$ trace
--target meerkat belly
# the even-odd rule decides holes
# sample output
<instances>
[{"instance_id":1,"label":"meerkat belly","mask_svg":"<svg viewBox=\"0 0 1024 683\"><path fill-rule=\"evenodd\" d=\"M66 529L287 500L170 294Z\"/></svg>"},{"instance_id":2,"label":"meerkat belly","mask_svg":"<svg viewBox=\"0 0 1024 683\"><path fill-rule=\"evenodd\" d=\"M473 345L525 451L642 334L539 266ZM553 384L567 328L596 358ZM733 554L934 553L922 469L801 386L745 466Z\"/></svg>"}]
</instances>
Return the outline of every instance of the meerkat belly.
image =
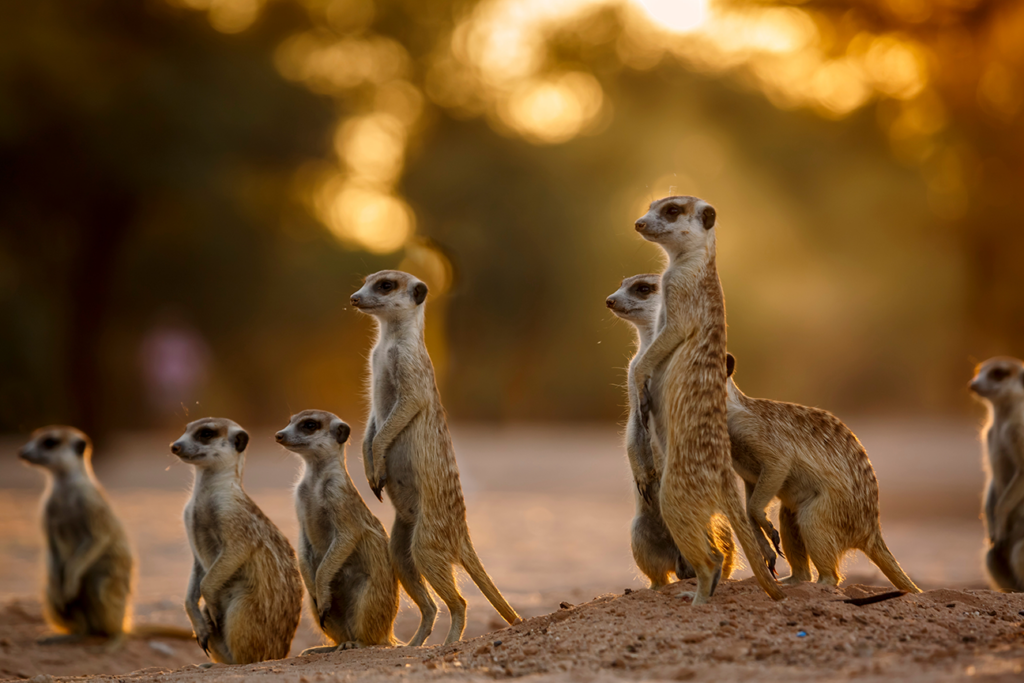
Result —
<instances>
[{"instance_id":1,"label":"meerkat belly","mask_svg":"<svg viewBox=\"0 0 1024 683\"><path fill-rule=\"evenodd\" d=\"M420 511L420 494L416 472L415 462L417 443L421 449L423 441L416 436L422 425L422 418L418 415L398 436L392 444L386 460L388 494L400 518L412 521Z\"/></svg>"},{"instance_id":2,"label":"meerkat belly","mask_svg":"<svg viewBox=\"0 0 1024 683\"><path fill-rule=\"evenodd\" d=\"M345 622L354 622L356 618L357 599L362 593L368 580L369 569L361 551L353 552L331 580L332 612L343 616Z\"/></svg>"},{"instance_id":3,"label":"meerkat belly","mask_svg":"<svg viewBox=\"0 0 1024 683\"><path fill-rule=\"evenodd\" d=\"M735 435L735 430L730 430L730 438L732 463L734 469L744 481L755 484L760 476L762 467L757 451L749 441L741 436Z\"/></svg>"}]
</instances>

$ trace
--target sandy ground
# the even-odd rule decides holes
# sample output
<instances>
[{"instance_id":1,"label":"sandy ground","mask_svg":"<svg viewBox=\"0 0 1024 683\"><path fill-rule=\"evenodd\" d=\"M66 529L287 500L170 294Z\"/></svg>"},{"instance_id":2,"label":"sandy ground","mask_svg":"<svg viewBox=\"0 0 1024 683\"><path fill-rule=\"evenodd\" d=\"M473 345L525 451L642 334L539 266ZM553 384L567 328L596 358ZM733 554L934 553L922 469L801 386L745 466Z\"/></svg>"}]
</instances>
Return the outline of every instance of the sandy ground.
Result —
<instances>
[{"instance_id":1,"label":"sandy ground","mask_svg":"<svg viewBox=\"0 0 1024 683\"><path fill-rule=\"evenodd\" d=\"M887 541L909 574L929 592L860 608L840 602L847 594L812 586L788 588L789 600L773 605L750 580L725 584L711 606L691 608L674 585L661 592L646 591L629 554L628 535L633 503L627 469L615 428L462 426L454 432L475 544L492 577L527 622L509 630L467 578L461 584L470 604L465 643L440 647L449 622L443 608L427 648L361 651L242 667L185 668L206 660L193 642L137 637L118 653L106 653L98 642L72 646L39 646L33 641L46 632L35 595L39 582L38 500L43 478L13 461L18 438L0 442L0 679L130 673L138 680L202 677L228 680L256 676L297 683L352 677L487 678L526 675L543 678L658 678L678 680L742 680L755 672L760 679L905 678L936 680L1005 675L1019 680L1024 657L1023 598L987 592L980 564L982 528L977 516L981 476L975 426L968 423L862 421L852 424L871 453L882 487L883 526ZM96 456L96 469L125 522L139 555L136 622L188 626L181 607L191 559L180 518L192 473L169 454L166 445L176 434L123 435ZM298 471L298 461L257 432L247 461L246 488L293 542L297 533L289 488ZM861 595L852 585L887 586L882 576L862 555L848 558L846 592ZM404 598L395 631L401 640L411 636L419 618L414 606ZM391 508L372 499L360 478L361 464L356 457L349 466L373 511L390 526ZM306 616L293 644L292 654L321 641Z\"/></svg>"}]
</instances>

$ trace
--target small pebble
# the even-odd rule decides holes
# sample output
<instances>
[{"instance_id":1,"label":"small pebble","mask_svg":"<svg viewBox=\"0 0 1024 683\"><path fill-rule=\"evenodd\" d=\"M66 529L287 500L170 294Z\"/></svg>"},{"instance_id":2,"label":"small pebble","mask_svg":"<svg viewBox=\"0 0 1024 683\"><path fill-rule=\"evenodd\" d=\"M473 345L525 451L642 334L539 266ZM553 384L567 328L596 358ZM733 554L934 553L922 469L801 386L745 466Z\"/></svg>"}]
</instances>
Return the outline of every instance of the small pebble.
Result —
<instances>
[{"instance_id":1,"label":"small pebble","mask_svg":"<svg viewBox=\"0 0 1024 683\"><path fill-rule=\"evenodd\" d=\"M493 642L493 645L496 647L503 645L501 640L497 640Z\"/></svg>"}]
</instances>

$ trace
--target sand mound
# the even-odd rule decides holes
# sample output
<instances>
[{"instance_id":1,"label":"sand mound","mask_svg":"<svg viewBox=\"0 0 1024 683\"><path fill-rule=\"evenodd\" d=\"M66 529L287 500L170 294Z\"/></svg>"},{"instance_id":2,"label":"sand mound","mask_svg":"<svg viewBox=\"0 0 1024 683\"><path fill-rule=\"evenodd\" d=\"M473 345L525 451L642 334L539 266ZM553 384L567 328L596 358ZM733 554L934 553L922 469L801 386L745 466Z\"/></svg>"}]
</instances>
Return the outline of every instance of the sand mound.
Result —
<instances>
[{"instance_id":1,"label":"sand mound","mask_svg":"<svg viewBox=\"0 0 1024 683\"><path fill-rule=\"evenodd\" d=\"M145 643L134 643L117 657L124 666L135 662L151 667L117 679L136 681L186 681L201 676L205 682L235 680L259 675L261 680L306 683L342 679L478 679L528 676L545 680L612 678L680 680L830 680L860 677L924 681L966 679L1019 680L1024 662L1024 595L1006 595L984 590L936 590L861 606L844 602L849 598L863 598L892 590L856 585L841 590L809 584L784 588L789 599L775 604L751 580L723 583L711 605L694 607L678 594L692 587L692 582L677 583L660 591L640 590L621 595L605 595L578 606L565 603L558 611L454 645L423 648L368 649L200 671L193 666L173 671L176 663L158 658ZM65 662L51 649L49 659L22 673L70 674L80 655L69 650ZM23 631L24 624L4 629Z\"/></svg>"}]
</instances>

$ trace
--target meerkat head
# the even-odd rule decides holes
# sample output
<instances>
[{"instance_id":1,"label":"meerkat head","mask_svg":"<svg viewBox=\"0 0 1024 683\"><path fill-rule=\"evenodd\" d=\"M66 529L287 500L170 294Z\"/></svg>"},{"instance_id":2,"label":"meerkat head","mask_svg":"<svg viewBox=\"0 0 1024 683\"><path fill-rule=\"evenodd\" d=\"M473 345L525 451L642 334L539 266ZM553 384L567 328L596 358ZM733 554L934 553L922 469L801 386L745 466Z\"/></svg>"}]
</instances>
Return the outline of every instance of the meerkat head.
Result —
<instances>
[{"instance_id":1,"label":"meerkat head","mask_svg":"<svg viewBox=\"0 0 1024 683\"><path fill-rule=\"evenodd\" d=\"M618 317L636 325L650 325L654 323L657 316L660 303L659 291L661 286L660 275L654 274L642 274L623 279L618 290L609 296L606 300L606 305Z\"/></svg>"},{"instance_id":2,"label":"meerkat head","mask_svg":"<svg viewBox=\"0 0 1024 683\"><path fill-rule=\"evenodd\" d=\"M46 469L51 473L58 474L76 471L88 470L92 452L91 440L84 433L72 427L64 426L48 426L34 431L29 442L18 451L19 458L27 464Z\"/></svg>"},{"instance_id":3,"label":"meerkat head","mask_svg":"<svg viewBox=\"0 0 1024 683\"><path fill-rule=\"evenodd\" d=\"M276 440L287 449L305 458L320 453L336 453L344 448L351 431L349 425L332 413L318 410L305 410L293 416L287 427L276 433Z\"/></svg>"},{"instance_id":4,"label":"meerkat head","mask_svg":"<svg viewBox=\"0 0 1024 683\"><path fill-rule=\"evenodd\" d=\"M244 452L249 442L249 434L233 421L223 418L205 418L188 423L185 433L170 445L171 452L179 457L182 461L200 468L217 469L236 468L244 462Z\"/></svg>"},{"instance_id":5,"label":"meerkat head","mask_svg":"<svg viewBox=\"0 0 1024 683\"><path fill-rule=\"evenodd\" d=\"M352 306L364 313L371 315L380 319L393 319L405 317L418 311L422 312L422 307L428 292L427 285L408 273L394 270L387 270L378 272L366 277L362 287L353 294L350 299Z\"/></svg>"},{"instance_id":6,"label":"meerkat head","mask_svg":"<svg viewBox=\"0 0 1024 683\"><path fill-rule=\"evenodd\" d=\"M969 384L969 388L978 396L990 402L1017 401L1024 400L1024 365L1020 360L1009 357L996 357L986 361L977 367L975 376Z\"/></svg>"},{"instance_id":7,"label":"meerkat head","mask_svg":"<svg viewBox=\"0 0 1024 683\"><path fill-rule=\"evenodd\" d=\"M645 240L657 243L673 257L713 248L715 236L716 212L714 208L699 198L687 196L672 196L652 202L647 213L635 222L635 228Z\"/></svg>"}]
</instances>

